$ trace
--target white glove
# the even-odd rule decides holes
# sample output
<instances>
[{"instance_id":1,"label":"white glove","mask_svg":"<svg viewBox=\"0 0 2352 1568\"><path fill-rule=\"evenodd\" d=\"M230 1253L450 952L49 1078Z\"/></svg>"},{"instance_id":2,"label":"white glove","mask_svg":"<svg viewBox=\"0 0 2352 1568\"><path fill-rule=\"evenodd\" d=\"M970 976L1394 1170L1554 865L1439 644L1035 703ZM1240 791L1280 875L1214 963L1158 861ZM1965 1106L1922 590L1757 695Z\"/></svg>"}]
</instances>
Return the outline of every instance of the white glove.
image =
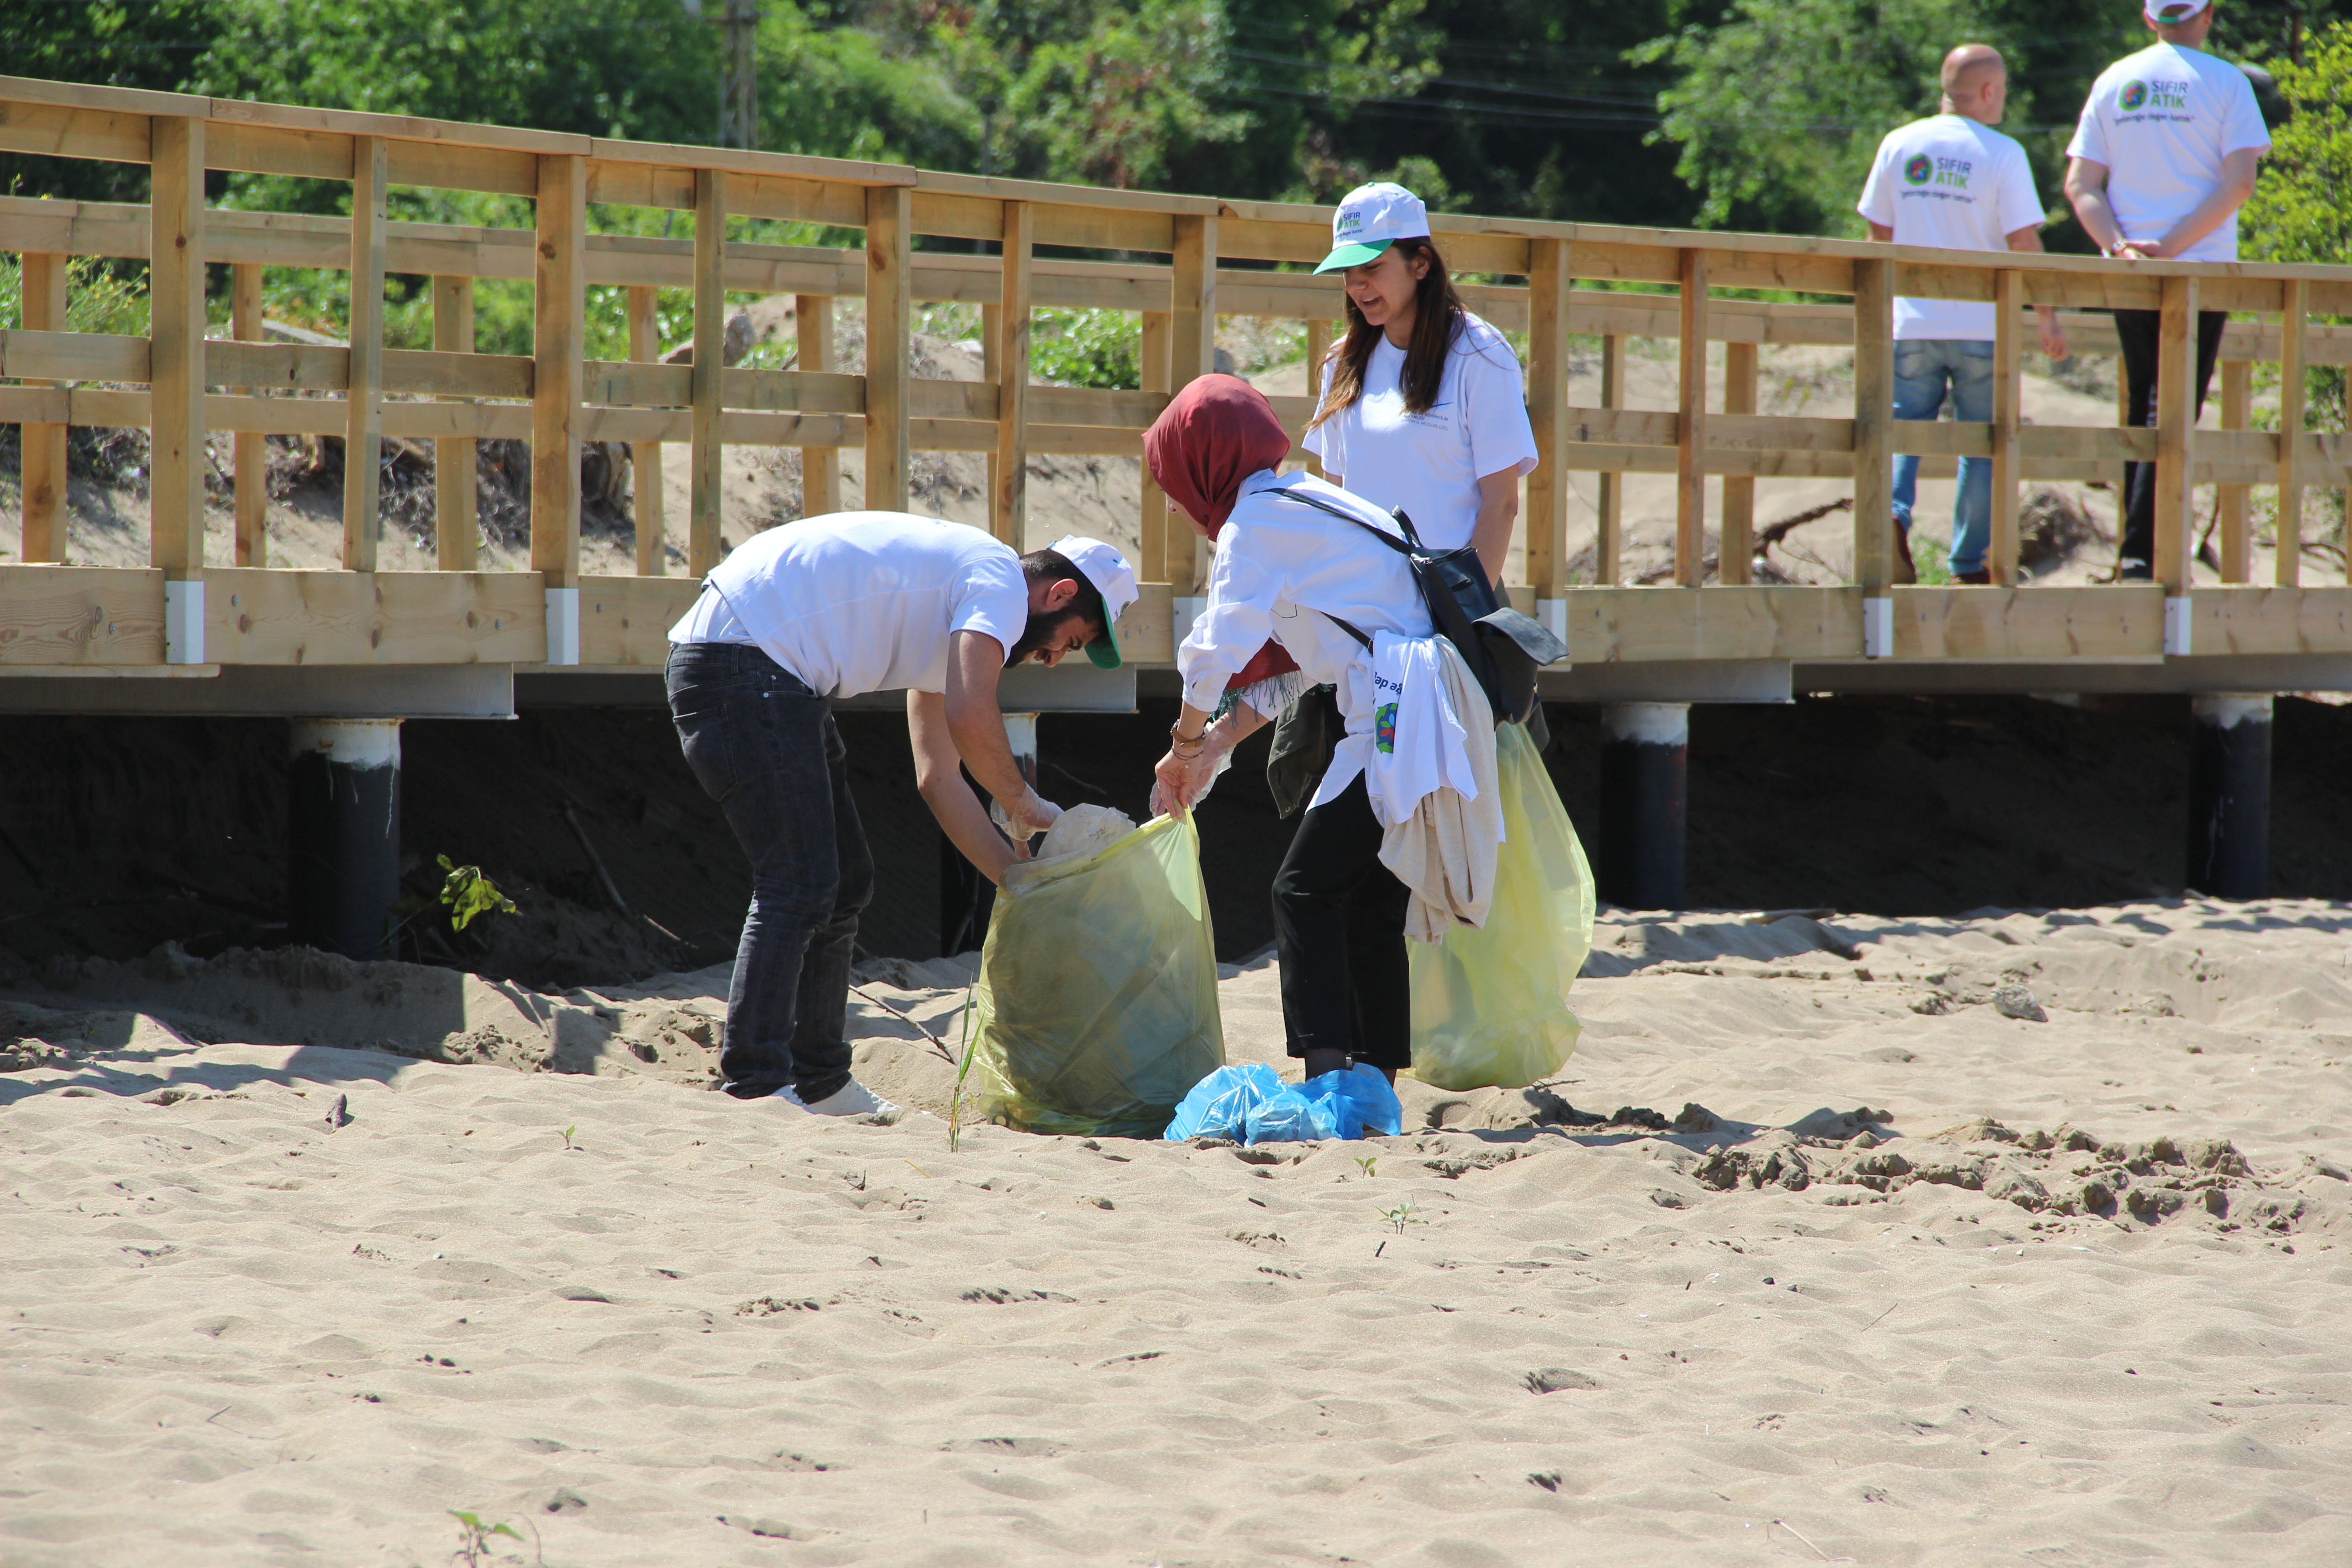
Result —
<instances>
[{"instance_id":1,"label":"white glove","mask_svg":"<svg viewBox=\"0 0 2352 1568\"><path fill-rule=\"evenodd\" d=\"M1004 808L1001 803L992 803L992 816L1016 843L1024 845L1036 836L1049 830L1062 814L1062 808L1044 799L1032 788L1013 808Z\"/></svg>"}]
</instances>

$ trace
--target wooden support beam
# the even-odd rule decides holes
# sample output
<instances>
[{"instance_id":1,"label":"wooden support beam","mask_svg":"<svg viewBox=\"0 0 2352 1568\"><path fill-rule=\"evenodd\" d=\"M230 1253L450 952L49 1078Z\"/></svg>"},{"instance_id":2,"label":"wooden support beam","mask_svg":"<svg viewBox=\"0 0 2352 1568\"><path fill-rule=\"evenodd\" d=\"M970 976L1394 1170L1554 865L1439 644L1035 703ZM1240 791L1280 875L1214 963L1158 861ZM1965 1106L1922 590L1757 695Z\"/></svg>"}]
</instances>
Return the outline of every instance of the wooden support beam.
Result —
<instances>
[{"instance_id":1,"label":"wooden support beam","mask_svg":"<svg viewBox=\"0 0 2352 1568\"><path fill-rule=\"evenodd\" d=\"M576 589L580 572L581 490L580 423L584 387L585 158L551 154L540 157L536 232L534 376L530 530L531 567L542 574L546 589Z\"/></svg>"},{"instance_id":2,"label":"wooden support beam","mask_svg":"<svg viewBox=\"0 0 2352 1568\"><path fill-rule=\"evenodd\" d=\"M388 169L386 142L381 136L353 137L349 313L349 379L346 398L342 565L347 571L372 572L376 568L381 522L381 465Z\"/></svg>"},{"instance_id":3,"label":"wooden support beam","mask_svg":"<svg viewBox=\"0 0 2352 1568\"><path fill-rule=\"evenodd\" d=\"M1147 461L1142 466L1139 544L1140 581L1168 582L1171 508ZM1165 394L1170 391L1173 318L1169 312L1149 311L1142 313L1139 377L1143 392Z\"/></svg>"},{"instance_id":4,"label":"wooden support beam","mask_svg":"<svg viewBox=\"0 0 2352 1568\"><path fill-rule=\"evenodd\" d=\"M1331 320L1321 317L1310 317L1306 323L1307 396L1319 405L1324 382L1323 367L1331 347ZM1310 451L1306 459L1307 470L1318 477L1326 477L1321 459Z\"/></svg>"},{"instance_id":5,"label":"wooden support beam","mask_svg":"<svg viewBox=\"0 0 2352 1568\"><path fill-rule=\"evenodd\" d=\"M1894 527L1892 510L1894 358L1890 262L1870 258L1854 262L1854 305L1853 547L1855 580L1868 598L1887 595L1892 580Z\"/></svg>"},{"instance_id":6,"label":"wooden support beam","mask_svg":"<svg viewBox=\"0 0 2352 1568\"><path fill-rule=\"evenodd\" d=\"M68 493L68 425L27 422L21 426L21 518L20 559L26 563L61 563L66 559L69 516ZM67 331L68 257L63 254L33 252L21 255L22 325L27 331Z\"/></svg>"},{"instance_id":7,"label":"wooden support beam","mask_svg":"<svg viewBox=\"0 0 2352 1568\"><path fill-rule=\"evenodd\" d=\"M804 374L830 374L834 371L834 300L827 296L802 295L795 300L795 329L798 369ZM804 447L800 448L803 517L824 515L842 510L839 449L832 447Z\"/></svg>"},{"instance_id":8,"label":"wooden support beam","mask_svg":"<svg viewBox=\"0 0 2352 1568\"><path fill-rule=\"evenodd\" d=\"M1722 518L1718 558L1718 581L1734 586L1749 583L1754 550L1754 510L1757 481L1753 476L1726 476L1720 480ZM1759 345L1746 342L1727 342L1724 411L1727 416L1753 416L1758 412Z\"/></svg>"},{"instance_id":9,"label":"wooden support beam","mask_svg":"<svg viewBox=\"0 0 2352 1568\"><path fill-rule=\"evenodd\" d=\"M238 430L233 437L233 465L236 520L234 561L238 567L267 567L268 447L266 433ZM258 264L242 263L232 266L232 336L241 342L260 342L265 336L263 318L264 268Z\"/></svg>"},{"instance_id":10,"label":"wooden support beam","mask_svg":"<svg viewBox=\"0 0 2352 1568\"><path fill-rule=\"evenodd\" d=\"M910 242L910 192L904 186L867 189L866 259L866 418L863 508L873 510L903 510L908 506L911 430L908 387L913 301Z\"/></svg>"},{"instance_id":11,"label":"wooden support beam","mask_svg":"<svg viewBox=\"0 0 2352 1568\"><path fill-rule=\"evenodd\" d=\"M2018 271L2006 269L1994 273L1995 340L1994 343L1990 537L1987 568L1993 585L2009 586L2015 583L2019 555L2019 432L2021 422L2021 334L2023 320L2022 277Z\"/></svg>"},{"instance_id":12,"label":"wooden support beam","mask_svg":"<svg viewBox=\"0 0 2352 1568\"><path fill-rule=\"evenodd\" d=\"M167 581L200 582L204 566L206 456L205 421L205 121L159 115L152 121L151 255L151 564L163 570Z\"/></svg>"},{"instance_id":13,"label":"wooden support beam","mask_svg":"<svg viewBox=\"0 0 2352 1568\"><path fill-rule=\"evenodd\" d=\"M1218 242L1217 218L1204 216L1178 216L1173 221L1170 387L1176 392L1213 368L1217 312L1216 300ZM1168 579L1176 596L1192 596L1200 591L1201 574L1198 563L1203 545L1178 508L1165 513L1165 558Z\"/></svg>"},{"instance_id":14,"label":"wooden support beam","mask_svg":"<svg viewBox=\"0 0 2352 1568\"><path fill-rule=\"evenodd\" d=\"M2250 487L2242 484L2223 484L2217 487L2217 528L2221 578L2226 584L2242 584L2250 581L2250 542L2247 531ZM2252 363L2231 359L2221 363L2220 427L2226 432L2248 429L2251 416Z\"/></svg>"},{"instance_id":15,"label":"wooden support beam","mask_svg":"<svg viewBox=\"0 0 2352 1568\"><path fill-rule=\"evenodd\" d=\"M1003 204L1002 279L993 378L998 387L998 439L990 503L990 528L993 535L1020 552L1024 546L1028 386L1031 378L1032 270L1035 205L1024 201Z\"/></svg>"},{"instance_id":16,"label":"wooden support beam","mask_svg":"<svg viewBox=\"0 0 2352 1568\"><path fill-rule=\"evenodd\" d=\"M719 563L723 524L722 433L726 306L724 280L727 175L718 169L698 169L695 174L695 224L692 280L694 336L691 378L691 424L688 574L698 580Z\"/></svg>"},{"instance_id":17,"label":"wooden support beam","mask_svg":"<svg viewBox=\"0 0 2352 1568\"><path fill-rule=\"evenodd\" d=\"M1706 408L1706 329L1708 253L1692 247L1679 252L1679 342L1675 582L1685 587L1699 587L1704 579L1705 472Z\"/></svg>"},{"instance_id":18,"label":"wooden support beam","mask_svg":"<svg viewBox=\"0 0 2352 1568\"><path fill-rule=\"evenodd\" d=\"M1600 473L1596 514L1596 545L1595 584L1605 587L1616 587L1622 574L1622 525L1623 474L1618 470L1605 470ZM1627 388L1626 338L1612 333L1603 337L1601 366L1601 405L1605 411L1624 408Z\"/></svg>"},{"instance_id":19,"label":"wooden support beam","mask_svg":"<svg viewBox=\"0 0 2352 1568\"><path fill-rule=\"evenodd\" d=\"M2308 286L2301 280L2284 283L2280 368L2281 375L2277 490L2275 584L2284 588L2297 585L2300 577L2302 489L2298 468L2298 448L2302 443L2305 404L2305 339L2307 323Z\"/></svg>"},{"instance_id":20,"label":"wooden support beam","mask_svg":"<svg viewBox=\"0 0 2352 1568\"><path fill-rule=\"evenodd\" d=\"M2158 369L2158 401L2154 517L2154 576L2170 596L2185 593L2190 584L2189 532L2193 521L2193 430L2196 415L2197 285L2193 278L2162 279Z\"/></svg>"},{"instance_id":21,"label":"wooden support beam","mask_svg":"<svg viewBox=\"0 0 2352 1568\"><path fill-rule=\"evenodd\" d=\"M1527 478L1526 554L1525 579L1540 599L1561 597L1565 588L1566 526L1569 484L1564 464L1570 432L1568 300L1570 281L1569 242L1560 238L1531 240L1526 402L1536 441L1538 464Z\"/></svg>"},{"instance_id":22,"label":"wooden support beam","mask_svg":"<svg viewBox=\"0 0 2352 1568\"><path fill-rule=\"evenodd\" d=\"M631 443L633 521L635 529L635 574L640 576L660 576L666 571L666 546L662 444L658 440ZM629 288L626 307L632 362L658 363L661 354L656 288L639 285Z\"/></svg>"},{"instance_id":23,"label":"wooden support beam","mask_svg":"<svg viewBox=\"0 0 2352 1568\"><path fill-rule=\"evenodd\" d=\"M474 437L454 436L435 438L436 566L445 571L474 571L479 535L477 442ZM476 347L476 305L474 279L442 275L432 279L434 345L437 353L472 354Z\"/></svg>"}]
</instances>

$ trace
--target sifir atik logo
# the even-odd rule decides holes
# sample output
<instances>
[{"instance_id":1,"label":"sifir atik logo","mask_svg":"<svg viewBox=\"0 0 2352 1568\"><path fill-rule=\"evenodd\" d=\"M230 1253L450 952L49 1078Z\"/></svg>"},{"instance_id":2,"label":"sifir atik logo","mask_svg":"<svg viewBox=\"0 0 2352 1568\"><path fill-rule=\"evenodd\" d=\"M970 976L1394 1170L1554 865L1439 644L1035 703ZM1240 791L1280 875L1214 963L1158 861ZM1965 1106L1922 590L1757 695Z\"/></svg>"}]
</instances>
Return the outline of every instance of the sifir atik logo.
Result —
<instances>
[{"instance_id":1,"label":"sifir atik logo","mask_svg":"<svg viewBox=\"0 0 2352 1568\"><path fill-rule=\"evenodd\" d=\"M1933 161L1925 153L1913 155L1906 163L1904 169L1906 182L1913 185L1925 185L1932 176L1934 170Z\"/></svg>"},{"instance_id":2,"label":"sifir atik logo","mask_svg":"<svg viewBox=\"0 0 2352 1568\"><path fill-rule=\"evenodd\" d=\"M2189 111L2190 106L2189 97L2193 82L2185 80L2130 81L2118 93L2118 110L2125 113L2143 111Z\"/></svg>"},{"instance_id":3,"label":"sifir atik logo","mask_svg":"<svg viewBox=\"0 0 2352 1568\"><path fill-rule=\"evenodd\" d=\"M2146 104L2149 95L2148 84L2134 79L2124 86L2119 96L2118 105L2120 111L2128 112L2139 110Z\"/></svg>"},{"instance_id":4,"label":"sifir atik logo","mask_svg":"<svg viewBox=\"0 0 2352 1568\"><path fill-rule=\"evenodd\" d=\"M1966 193L1973 163L1966 159L1932 156L1920 153L1906 160L1902 175L1911 186L1933 185L1950 192Z\"/></svg>"}]
</instances>

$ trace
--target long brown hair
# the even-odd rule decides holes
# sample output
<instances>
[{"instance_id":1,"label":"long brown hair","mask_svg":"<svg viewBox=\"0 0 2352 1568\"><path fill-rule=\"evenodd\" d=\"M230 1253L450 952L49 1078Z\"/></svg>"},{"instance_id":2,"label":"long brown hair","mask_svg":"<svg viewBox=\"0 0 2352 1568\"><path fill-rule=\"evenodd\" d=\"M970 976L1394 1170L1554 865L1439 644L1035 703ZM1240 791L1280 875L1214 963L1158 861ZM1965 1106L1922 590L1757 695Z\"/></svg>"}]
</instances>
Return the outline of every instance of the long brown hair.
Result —
<instances>
[{"instance_id":1,"label":"long brown hair","mask_svg":"<svg viewBox=\"0 0 2352 1568\"><path fill-rule=\"evenodd\" d=\"M1416 313L1401 379L1406 409L1412 414L1425 412L1437 399L1454 338L1466 313L1438 251L1427 237L1393 240L1393 247L1408 262L1424 257L1430 265L1415 288ZM1327 359L1333 366L1331 384L1308 428L1313 429L1352 405L1362 396L1364 370L1384 330L1369 323L1351 297L1342 296L1348 332ZM1309 366L1310 386L1321 375L1321 365Z\"/></svg>"}]
</instances>

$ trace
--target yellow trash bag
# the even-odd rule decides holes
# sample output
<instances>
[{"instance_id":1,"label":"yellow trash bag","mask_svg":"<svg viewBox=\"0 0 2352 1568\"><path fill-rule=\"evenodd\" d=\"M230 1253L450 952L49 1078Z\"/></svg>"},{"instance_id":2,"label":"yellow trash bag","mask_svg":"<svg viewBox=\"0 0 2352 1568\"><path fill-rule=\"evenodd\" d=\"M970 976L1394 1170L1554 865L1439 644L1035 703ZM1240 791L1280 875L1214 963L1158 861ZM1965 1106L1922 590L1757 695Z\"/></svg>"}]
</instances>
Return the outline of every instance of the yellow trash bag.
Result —
<instances>
[{"instance_id":1,"label":"yellow trash bag","mask_svg":"<svg viewBox=\"0 0 2352 1568\"><path fill-rule=\"evenodd\" d=\"M1189 1089L1223 1063L1213 931L1200 870L1198 833L1190 816L1158 818L1083 859L1014 865L991 917L973 1003L971 1074L977 1116L1036 1132L1159 1137Z\"/></svg>"},{"instance_id":2,"label":"yellow trash bag","mask_svg":"<svg viewBox=\"0 0 2352 1568\"><path fill-rule=\"evenodd\" d=\"M1409 942L1412 1025L1411 1074L1437 1088L1455 1091L1482 1087L1520 1088L1553 1076L1572 1054L1580 1028L1567 998L1590 951L1595 908L1591 874L1576 832L1524 727L1506 724L1497 731L1497 774L1506 838L1499 853L1494 899L1484 928L1454 927L1440 943Z\"/></svg>"}]
</instances>

